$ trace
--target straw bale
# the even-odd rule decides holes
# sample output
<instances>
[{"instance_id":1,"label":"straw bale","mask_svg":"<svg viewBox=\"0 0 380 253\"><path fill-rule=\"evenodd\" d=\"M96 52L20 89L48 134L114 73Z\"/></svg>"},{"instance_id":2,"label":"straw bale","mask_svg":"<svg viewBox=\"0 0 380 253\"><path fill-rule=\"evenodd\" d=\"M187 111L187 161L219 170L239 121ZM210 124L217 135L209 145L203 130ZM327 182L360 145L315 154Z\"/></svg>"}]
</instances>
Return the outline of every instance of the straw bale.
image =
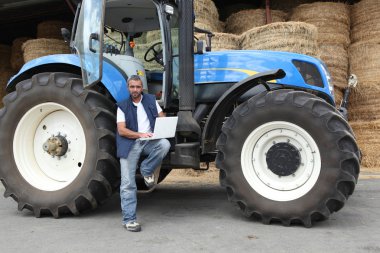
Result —
<instances>
[{"instance_id":1,"label":"straw bale","mask_svg":"<svg viewBox=\"0 0 380 253\"><path fill-rule=\"evenodd\" d=\"M352 91L350 96L349 111L349 120L380 120L380 81L374 82L359 82L358 86Z\"/></svg>"},{"instance_id":2,"label":"straw bale","mask_svg":"<svg viewBox=\"0 0 380 253\"><path fill-rule=\"evenodd\" d=\"M351 11L352 21L352 26L351 39L353 43L358 42L365 42L380 43L380 5L378 0L362 0L353 6Z\"/></svg>"},{"instance_id":3,"label":"straw bale","mask_svg":"<svg viewBox=\"0 0 380 253\"><path fill-rule=\"evenodd\" d=\"M70 30L72 26L72 24L68 22L65 22L57 20L52 20L48 21L44 21L38 24L37 27L37 38L59 39L63 40L62 39L61 28L66 28Z\"/></svg>"},{"instance_id":4,"label":"straw bale","mask_svg":"<svg viewBox=\"0 0 380 253\"><path fill-rule=\"evenodd\" d=\"M223 32L224 30L224 23L219 20L219 14L214 2L211 0L195 0L194 3L195 21L195 25L196 27L212 31L213 32Z\"/></svg>"},{"instance_id":5,"label":"straw bale","mask_svg":"<svg viewBox=\"0 0 380 253\"><path fill-rule=\"evenodd\" d=\"M233 14L228 17L226 21L226 32L231 33L237 34L241 34L246 31L256 27L262 26L267 24L266 21L266 13L264 9L251 9L247 10L243 10ZM282 11L276 10L271 10L272 19L272 23L277 22L282 22L286 21L286 13Z\"/></svg>"},{"instance_id":6,"label":"straw bale","mask_svg":"<svg viewBox=\"0 0 380 253\"><path fill-rule=\"evenodd\" d=\"M348 5L343 3L323 2L317 2L310 4L304 4L300 5L294 9L291 15L290 20L304 22L315 25L318 29L318 41L320 45L325 43L332 44L343 44L346 48L350 43L350 14Z\"/></svg>"},{"instance_id":7,"label":"straw bale","mask_svg":"<svg viewBox=\"0 0 380 253\"><path fill-rule=\"evenodd\" d=\"M348 52L343 45L335 44L324 44L319 46L319 51L320 59L326 64L332 77L333 84L338 87L343 88L347 87L348 69L349 62L348 61Z\"/></svg>"},{"instance_id":8,"label":"straw bale","mask_svg":"<svg viewBox=\"0 0 380 253\"><path fill-rule=\"evenodd\" d=\"M338 87L334 86L334 94L336 106L338 108L340 105L343 99L343 89L342 89Z\"/></svg>"},{"instance_id":9,"label":"straw bale","mask_svg":"<svg viewBox=\"0 0 380 253\"><path fill-rule=\"evenodd\" d=\"M249 30L241 35L240 39L241 47L245 50L251 49L258 50L263 50L284 51L305 54L313 56L318 56L317 33L317 28L313 25L301 22L277 22Z\"/></svg>"},{"instance_id":10,"label":"straw bale","mask_svg":"<svg viewBox=\"0 0 380 253\"><path fill-rule=\"evenodd\" d=\"M239 40L239 36L235 35L236 34L220 33L214 33L215 37L212 37L212 51L219 51L232 50L236 50L240 49ZM195 36L199 39L201 40L205 40L205 34L196 34Z\"/></svg>"},{"instance_id":11,"label":"straw bale","mask_svg":"<svg viewBox=\"0 0 380 253\"><path fill-rule=\"evenodd\" d=\"M36 39L32 40L29 40L22 45L22 47L24 54L24 61L27 62L40 57L53 54L68 54L70 53L70 49L68 45L68 44L63 41L55 39Z\"/></svg>"},{"instance_id":12,"label":"straw bale","mask_svg":"<svg viewBox=\"0 0 380 253\"><path fill-rule=\"evenodd\" d=\"M370 44L358 42L351 45L349 51L350 73L356 74L360 83L367 82L371 82L380 80L380 46L379 44L369 43Z\"/></svg>"},{"instance_id":13,"label":"straw bale","mask_svg":"<svg viewBox=\"0 0 380 253\"><path fill-rule=\"evenodd\" d=\"M6 92L6 86L9 80L15 73L11 68L8 68L0 67L0 106L2 106L2 102L1 102L3 97L5 96Z\"/></svg>"},{"instance_id":14,"label":"straw bale","mask_svg":"<svg viewBox=\"0 0 380 253\"><path fill-rule=\"evenodd\" d=\"M379 152L380 148L380 121L379 120L375 121L350 121L350 124L356 136L357 142L362 153L362 159L361 166L371 168L377 167L378 169L380 166Z\"/></svg>"},{"instance_id":15,"label":"straw bale","mask_svg":"<svg viewBox=\"0 0 380 253\"><path fill-rule=\"evenodd\" d=\"M25 37L21 37L15 39L12 44L11 56L10 58L11 66L13 70L17 71L23 66L24 62L22 47L22 44L28 40L32 39L31 38Z\"/></svg>"},{"instance_id":16,"label":"straw bale","mask_svg":"<svg viewBox=\"0 0 380 253\"><path fill-rule=\"evenodd\" d=\"M1 44L0 45L0 67L4 67L2 68L9 67L10 65L10 61L11 47L7 45Z\"/></svg>"}]
</instances>

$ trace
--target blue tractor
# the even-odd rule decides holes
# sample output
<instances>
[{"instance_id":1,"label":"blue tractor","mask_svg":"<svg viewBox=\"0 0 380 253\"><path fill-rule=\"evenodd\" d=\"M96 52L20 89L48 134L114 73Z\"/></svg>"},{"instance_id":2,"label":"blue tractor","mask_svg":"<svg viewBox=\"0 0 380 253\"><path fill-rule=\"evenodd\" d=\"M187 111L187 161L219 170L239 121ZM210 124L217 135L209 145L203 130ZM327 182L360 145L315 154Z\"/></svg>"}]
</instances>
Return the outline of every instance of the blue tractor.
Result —
<instances>
[{"instance_id":1,"label":"blue tractor","mask_svg":"<svg viewBox=\"0 0 380 253\"><path fill-rule=\"evenodd\" d=\"M45 214L60 217L67 214L78 215L103 203L117 190L120 182L119 164L115 153L116 103L128 97L126 82L129 75L141 75L146 92L154 93L167 115L175 115L179 117L175 138L170 139L172 147L161 168L160 181L173 169L180 168L205 169L209 163L215 161L220 173L220 183L226 190L229 200L237 205L245 216L252 216L264 223L279 222L284 225L299 224L309 227L316 221L327 219L332 213L341 209L354 190L360 170L360 153L350 126L335 106L333 88L328 70L322 62L312 57L293 53L264 51L226 51L212 52L212 33L194 27L193 1L185 0L83 0L78 6L70 41L74 54L46 56L29 62L9 81L3 107L0 111L0 178L5 187L5 197L11 197L18 202L18 210L30 209L37 218ZM137 41L150 31L159 31L160 42L152 43L143 55L144 61L135 57ZM106 31L120 31L122 48L103 43ZM206 33L206 41L194 41L194 31ZM159 68L147 68L149 63L155 63Z\"/></svg>"}]
</instances>

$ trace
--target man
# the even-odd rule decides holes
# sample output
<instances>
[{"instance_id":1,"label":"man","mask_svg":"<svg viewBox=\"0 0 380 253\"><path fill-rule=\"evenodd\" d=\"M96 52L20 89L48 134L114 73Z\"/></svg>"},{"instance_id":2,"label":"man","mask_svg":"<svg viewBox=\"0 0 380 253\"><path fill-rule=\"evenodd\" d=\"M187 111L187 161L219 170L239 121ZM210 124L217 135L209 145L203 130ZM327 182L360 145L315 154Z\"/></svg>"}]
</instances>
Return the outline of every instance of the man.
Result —
<instances>
[{"instance_id":1,"label":"man","mask_svg":"<svg viewBox=\"0 0 380 253\"><path fill-rule=\"evenodd\" d=\"M119 103L118 102L117 121L117 155L120 159L121 171L121 181L120 190L121 204L123 219L123 226L129 231L137 232L141 230L140 224L136 222L137 190L135 176L138 163L141 155L145 155L148 157L143 160L140 166L140 171L144 179L146 185L150 188L154 186L155 182L154 171L159 168L163 159L170 149L170 144L167 139L147 140L140 140L140 138L151 137L154 129L155 121L156 117L163 117L165 116L161 108L158 104L154 96L149 94L143 94L143 85L140 77L136 75L132 75L127 82L127 87L130 94L129 98Z\"/></svg>"}]
</instances>

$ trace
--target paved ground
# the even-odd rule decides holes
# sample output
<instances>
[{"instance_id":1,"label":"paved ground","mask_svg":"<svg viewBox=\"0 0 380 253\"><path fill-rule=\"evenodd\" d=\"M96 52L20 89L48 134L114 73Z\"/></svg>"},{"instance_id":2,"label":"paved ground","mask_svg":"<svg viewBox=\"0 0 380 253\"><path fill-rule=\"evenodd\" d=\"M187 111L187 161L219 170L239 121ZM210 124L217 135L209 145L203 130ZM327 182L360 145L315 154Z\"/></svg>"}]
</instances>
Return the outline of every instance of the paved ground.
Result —
<instances>
[{"instance_id":1,"label":"paved ground","mask_svg":"<svg viewBox=\"0 0 380 253\"><path fill-rule=\"evenodd\" d=\"M140 233L127 232L121 227L120 218L119 199L117 195L110 199L106 205L93 212L77 217L70 217L61 219L47 218L34 218L29 211L18 212L16 204L12 199L0 198L0 253L15 252L109 252L277 252L356 252L380 252L380 179L363 179L359 181L355 193L349 200L344 209L334 215L327 221L319 223L311 229L296 226L286 227L279 225L266 225L245 219L234 206L226 200L226 194L218 185L215 177L203 178L176 177L170 179L151 194L140 194L138 214L144 230ZM4 191L1 185L0 192Z\"/></svg>"}]
</instances>

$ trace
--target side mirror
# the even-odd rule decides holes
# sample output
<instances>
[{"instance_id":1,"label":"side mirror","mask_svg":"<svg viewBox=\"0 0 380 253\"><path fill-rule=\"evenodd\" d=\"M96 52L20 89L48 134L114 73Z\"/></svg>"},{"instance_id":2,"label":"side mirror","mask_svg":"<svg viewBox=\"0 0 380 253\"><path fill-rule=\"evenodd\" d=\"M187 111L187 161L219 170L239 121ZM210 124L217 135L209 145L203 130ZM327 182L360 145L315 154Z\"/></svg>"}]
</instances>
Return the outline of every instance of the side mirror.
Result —
<instances>
[{"instance_id":1,"label":"side mirror","mask_svg":"<svg viewBox=\"0 0 380 253\"><path fill-rule=\"evenodd\" d=\"M205 45L204 47L204 42L203 40L199 40L197 41L196 42L196 54L202 54L204 53Z\"/></svg>"},{"instance_id":2,"label":"side mirror","mask_svg":"<svg viewBox=\"0 0 380 253\"><path fill-rule=\"evenodd\" d=\"M63 38L66 43L70 42L71 38L71 34L69 30L66 28L61 28L61 33Z\"/></svg>"},{"instance_id":3,"label":"side mirror","mask_svg":"<svg viewBox=\"0 0 380 253\"><path fill-rule=\"evenodd\" d=\"M164 10L166 14L171 15L175 14L174 13L174 9L173 6L166 4L164 6Z\"/></svg>"}]
</instances>

